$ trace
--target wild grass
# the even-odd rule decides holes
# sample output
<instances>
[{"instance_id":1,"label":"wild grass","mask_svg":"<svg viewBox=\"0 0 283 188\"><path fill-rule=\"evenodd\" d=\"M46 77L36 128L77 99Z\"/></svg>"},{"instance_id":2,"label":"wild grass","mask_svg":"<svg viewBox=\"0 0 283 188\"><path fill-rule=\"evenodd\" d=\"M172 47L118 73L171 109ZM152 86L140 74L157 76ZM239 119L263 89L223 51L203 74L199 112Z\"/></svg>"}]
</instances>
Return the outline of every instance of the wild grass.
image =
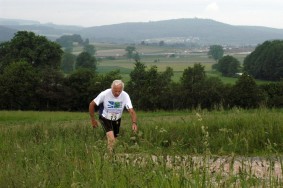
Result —
<instances>
[{"instance_id":1,"label":"wild grass","mask_svg":"<svg viewBox=\"0 0 283 188\"><path fill-rule=\"evenodd\" d=\"M88 113L55 112L44 112L0 111L0 187L268 187L283 187L281 171L275 173L275 169L282 169L283 119L283 109L262 109L251 110L235 109L228 111L220 110L210 111L202 110L163 112L137 112L139 129L138 135L131 132L129 113L125 113L122 122L121 133L115 148L115 153L112 157L108 155L104 133L101 127L95 129L91 127ZM261 165L265 165L267 170L263 176L257 175L253 166L246 163L260 162L254 158L262 159Z\"/></svg>"}]
</instances>

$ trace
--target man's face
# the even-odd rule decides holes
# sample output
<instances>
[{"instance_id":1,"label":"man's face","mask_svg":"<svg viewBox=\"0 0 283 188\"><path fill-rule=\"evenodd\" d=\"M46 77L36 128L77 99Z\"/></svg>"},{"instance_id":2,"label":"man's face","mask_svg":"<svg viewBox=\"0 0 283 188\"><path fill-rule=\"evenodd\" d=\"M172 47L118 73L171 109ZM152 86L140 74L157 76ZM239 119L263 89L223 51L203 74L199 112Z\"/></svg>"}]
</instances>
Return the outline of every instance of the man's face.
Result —
<instances>
[{"instance_id":1,"label":"man's face","mask_svg":"<svg viewBox=\"0 0 283 188\"><path fill-rule=\"evenodd\" d=\"M114 85L112 88L112 92L115 98L116 97L117 97L121 94L122 90L122 85Z\"/></svg>"}]
</instances>

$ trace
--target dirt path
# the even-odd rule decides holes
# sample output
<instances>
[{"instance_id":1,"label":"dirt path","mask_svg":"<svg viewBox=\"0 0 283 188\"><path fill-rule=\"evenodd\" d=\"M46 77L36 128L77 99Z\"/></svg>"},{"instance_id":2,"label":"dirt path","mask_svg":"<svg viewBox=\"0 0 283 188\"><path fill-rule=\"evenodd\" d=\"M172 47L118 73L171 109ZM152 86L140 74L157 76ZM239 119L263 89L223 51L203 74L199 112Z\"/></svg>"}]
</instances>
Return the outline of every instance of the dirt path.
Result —
<instances>
[{"instance_id":1,"label":"dirt path","mask_svg":"<svg viewBox=\"0 0 283 188\"><path fill-rule=\"evenodd\" d=\"M283 158L275 157L270 158L264 157L238 157L222 156L212 157L210 156L206 158L202 156L164 156L158 156L154 155L146 157L142 157L141 155L127 154L122 154L119 158L126 162L131 161L140 165L144 164L150 161L157 164L161 162L166 163L167 168L180 168L178 167L187 168L194 168L190 170L204 169L208 172L212 174L217 174L222 176L222 177L234 175L236 176L242 174L252 176L261 179L265 179L274 178L278 180L283 180L283 171L282 173L283 165Z\"/></svg>"},{"instance_id":2,"label":"dirt path","mask_svg":"<svg viewBox=\"0 0 283 188\"><path fill-rule=\"evenodd\" d=\"M249 174L261 179L267 179L271 177L278 179L282 179L283 178L282 173L282 164L283 166L282 159L277 159L275 158L271 159L256 157L239 157L235 158L229 157L218 157L216 158L211 158L207 160L206 165L211 173L220 173L225 176L226 175L238 175L242 173L247 174ZM205 160L201 157L192 157L192 159L195 163L196 165L203 166Z\"/></svg>"}]
</instances>

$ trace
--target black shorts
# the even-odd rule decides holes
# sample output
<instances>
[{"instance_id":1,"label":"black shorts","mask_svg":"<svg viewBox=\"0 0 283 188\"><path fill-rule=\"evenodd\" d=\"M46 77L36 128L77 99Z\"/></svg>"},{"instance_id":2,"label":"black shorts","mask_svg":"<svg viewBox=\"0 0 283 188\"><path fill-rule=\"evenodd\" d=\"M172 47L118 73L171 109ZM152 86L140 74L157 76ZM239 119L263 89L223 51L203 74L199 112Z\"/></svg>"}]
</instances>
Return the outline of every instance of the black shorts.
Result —
<instances>
[{"instance_id":1,"label":"black shorts","mask_svg":"<svg viewBox=\"0 0 283 188\"><path fill-rule=\"evenodd\" d=\"M110 131L113 131L114 132L114 136L116 137L118 136L121 122L121 118L115 121L112 121L105 118L101 116L99 116L99 119L102 126L106 133Z\"/></svg>"}]
</instances>

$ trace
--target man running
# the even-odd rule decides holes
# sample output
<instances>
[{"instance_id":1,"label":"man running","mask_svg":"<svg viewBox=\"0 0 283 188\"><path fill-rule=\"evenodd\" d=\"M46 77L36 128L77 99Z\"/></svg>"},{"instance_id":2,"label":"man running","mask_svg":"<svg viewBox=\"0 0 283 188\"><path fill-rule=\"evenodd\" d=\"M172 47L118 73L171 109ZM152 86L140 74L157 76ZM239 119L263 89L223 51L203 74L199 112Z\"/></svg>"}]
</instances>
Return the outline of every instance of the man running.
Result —
<instances>
[{"instance_id":1,"label":"man running","mask_svg":"<svg viewBox=\"0 0 283 188\"><path fill-rule=\"evenodd\" d=\"M123 92L124 87L124 83L120 80L114 80L112 84L111 83L111 88L101 92L95 99L90 102L89 107L89 112L93 128L96 128L98 125L98 123L94 116L95 106L100 106L103 108L99 110L99 120L106 133L109 152L112 153L115 142L116 137L118 136L120 127L122 114L125 107L129 112L131 117L132 123L132 130L136 133L138 129L137 124L137 118L135 110L134 110L129 96L124 90Z\"/></svg>"}]
</instances>

